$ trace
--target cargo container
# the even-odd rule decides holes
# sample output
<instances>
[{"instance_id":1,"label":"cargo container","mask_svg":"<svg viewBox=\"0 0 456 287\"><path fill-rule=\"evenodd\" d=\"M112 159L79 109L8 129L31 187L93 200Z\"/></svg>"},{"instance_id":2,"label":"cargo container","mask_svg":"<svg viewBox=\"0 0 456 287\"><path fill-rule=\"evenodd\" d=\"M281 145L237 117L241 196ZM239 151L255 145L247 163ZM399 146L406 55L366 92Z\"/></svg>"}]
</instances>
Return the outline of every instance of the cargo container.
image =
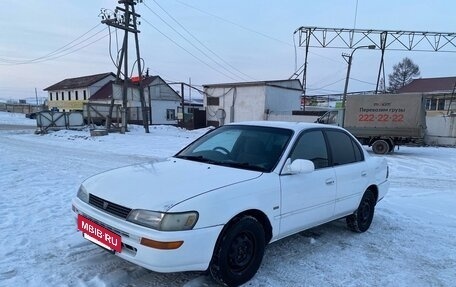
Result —
<instances>
[{"instance_id":1,"label":"cargo container","mask_svg":"<svg viewBox=\"0 0 456 287\"><path fill-rule=\"evenodd\" d=\"M377 94L373 95L347 95L345 108L329 111L318 119L317 122L321 123L337 125L345 128L358 138L362 144L371 146L373 151L378 154L384 154L394 151L395 146L413 143L422 143L426 129L425 97L421 94Z\"/></svg>"}]
</instances>

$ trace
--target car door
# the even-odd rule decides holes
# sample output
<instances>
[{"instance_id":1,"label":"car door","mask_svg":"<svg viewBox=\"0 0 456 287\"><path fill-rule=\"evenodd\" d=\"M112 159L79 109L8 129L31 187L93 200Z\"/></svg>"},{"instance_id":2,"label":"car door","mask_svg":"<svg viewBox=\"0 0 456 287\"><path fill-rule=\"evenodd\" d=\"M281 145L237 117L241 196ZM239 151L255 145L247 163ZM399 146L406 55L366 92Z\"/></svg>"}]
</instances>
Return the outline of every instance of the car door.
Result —
<instances>
[{"instance_id":1,"label":"car door","mask_svg":"<svg viewBox=\"0 0 456 287\"><path fill-rule=\"evenodd\" d=\"M362 196L368 185L368 167L364 159L362 148L356 140L343 130L327 129L325 132L329 146L333 165L337 180L337 189L334 214L335 217L347 215L357 209L359 203Z\"/></svg>"},{"instance_id":2,"label":"car door","mask_svg":"<svg viewBox=\"0 0 456 287\"><path fill-rule=\"evenodd\" d=\"M296 159L306 159L312 161L315 167L314 171L310 173L304 173L290 174L284 169L280 176L281 188L281 213L280 230L281 236L285 236L327 221L332 217L334 209L336 189L335 174L334 170L329 163L329 155L323 132L318 129L314 130L306 131L299 136L289 156L290 162Z\"/></svg>"}]
</instances>

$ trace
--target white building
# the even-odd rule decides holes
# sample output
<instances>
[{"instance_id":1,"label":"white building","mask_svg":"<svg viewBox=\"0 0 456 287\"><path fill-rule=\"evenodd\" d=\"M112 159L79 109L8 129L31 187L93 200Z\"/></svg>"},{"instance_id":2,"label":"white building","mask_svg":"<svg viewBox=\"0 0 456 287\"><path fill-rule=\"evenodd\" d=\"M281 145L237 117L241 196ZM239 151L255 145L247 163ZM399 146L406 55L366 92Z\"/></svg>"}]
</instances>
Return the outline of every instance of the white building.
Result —
<instances>
[{"instance_id":1,"label":"white building","mask_svg":"<svg viewBox=\"0 0 456 287\"><path fill-rule=\"evenodd\" d=\"M83 103L87 102L89 98L103 87L107 83L115 79L115 73L103 73L101 74L90 75L74 78L68 78L63 80L44 89L48 94L47 104L50 109L54 108L62 111L83 110Z\"/></svg>"},{"instance_id":2,"label":"white building","mask_svg":"<svg viewBox=\"0 0 456 287\"><path fill-rule=\"evenodd\" d=\"M204 85L204 106L206 110L207 125L218 126L226 123L255 120L267 120L274 116L287 114L291 115L293 110L300 110L302 90L302 86L299 80L287 80L265 81Z\"/></svg>"},{"instance_id":3,"label":"white building","mask_svg":"<svg viewBox=\"0 0 456 287\"><path fill-rule=\"evenodd\" d=\"M426 120L427 130L425 138L425 143L431 145L456 146L456 77L441 77L439 78L428 78L414 79L412 82L398 90L398 93L422 93L426 98Z\"/></svg>"},{"instance_id":4,"label":"white building","mask_svg":"<svg viewBox=\"0 0 456 287\"><path fill-rule=\"evenodd\" d=\"M177 108L183 104L181 98L160 76L151 76L143 79L142 82L144 89L145 104L149 112L152 116L152 124L168 124L177 125ZM103 86L99 91L90 97L90 102L109 104L114 97L115 104L122 104L122 94L123 88L122 84L115 84L114 81L110 81ZM138 122L142 121L141 105L138 86L132 84L127 91L127 104L129 111L129 122Z\"/></svg>"}]
</instances>

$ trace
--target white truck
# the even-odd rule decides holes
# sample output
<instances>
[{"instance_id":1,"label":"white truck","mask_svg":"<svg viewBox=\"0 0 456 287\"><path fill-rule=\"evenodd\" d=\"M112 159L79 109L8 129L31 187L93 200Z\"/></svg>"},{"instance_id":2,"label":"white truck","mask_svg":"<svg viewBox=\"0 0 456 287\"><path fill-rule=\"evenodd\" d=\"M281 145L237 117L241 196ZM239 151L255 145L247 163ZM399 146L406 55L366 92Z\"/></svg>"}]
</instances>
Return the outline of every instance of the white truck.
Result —
<instances>
[{"instance_id":1,"label":"white truck","mask_svg":"<svg viewBox=\"0 0 456 287\"><path fill-rule=\"evenodd\" d=\"M316 122L336 125L344 127L357 137L360 142L365 145L372 146L373 153L384 154L394 151L395 146L412 143L419 143L423 140L426 129L425 97L420 94L377 94L375 95L347 95L345 109L338 109L329 111L318 119Z\"/></svg>"}]
</instances>

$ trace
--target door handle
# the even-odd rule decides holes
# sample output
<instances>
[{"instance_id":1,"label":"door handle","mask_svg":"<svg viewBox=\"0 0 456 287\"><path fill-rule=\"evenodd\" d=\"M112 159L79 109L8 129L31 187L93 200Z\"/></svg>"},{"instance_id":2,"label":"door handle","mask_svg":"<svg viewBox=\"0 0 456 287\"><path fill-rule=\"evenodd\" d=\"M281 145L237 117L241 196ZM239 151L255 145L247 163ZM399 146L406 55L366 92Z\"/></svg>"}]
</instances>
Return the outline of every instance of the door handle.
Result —
<instances>
[{"instance_id":1,"label":"door handle","mask_svg":"<svg viewBox=\"0 0 456 287\"><path fill-rule=\"evenodd\" d=\"M362 171L361 174L361 176L365 177L366 175L367 177L367 172L366 171Z\"/></svg>"},{"instance_id":2,"label":"door handle","mask_svg":"<svg viewBox=\"0 0 456 287\"><path fill-rule=\"evenodd\" d=\"M331 178L329 179L328 179L324 182L328 185L331 185L335 183L335 180Z\"/></svg>"}]
</instances>

